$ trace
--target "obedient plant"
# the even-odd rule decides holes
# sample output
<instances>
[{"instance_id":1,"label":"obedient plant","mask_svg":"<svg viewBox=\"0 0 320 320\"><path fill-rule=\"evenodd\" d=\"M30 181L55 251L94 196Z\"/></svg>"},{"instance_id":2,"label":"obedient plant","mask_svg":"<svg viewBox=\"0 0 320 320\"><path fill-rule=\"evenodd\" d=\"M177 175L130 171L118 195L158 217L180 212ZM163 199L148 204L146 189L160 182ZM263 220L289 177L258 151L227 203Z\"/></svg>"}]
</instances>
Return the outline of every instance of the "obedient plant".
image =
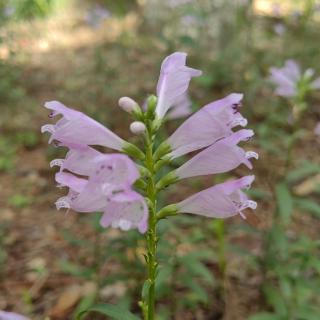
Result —
<instances>
[{"instance_id":1,"label":"obedient plant","mask_svg":"<svg viewBox=\"0 0 320 320\"><path fill-rule=\"evenodd\" d=\"M3 311L0 310L0 320L30 320L24 316L21 315L13 312L9 312Z\"/></svg>"},{"instance_id":2,"label":"obedient plant","mask_svg":"<svg viewBox=\"0 0 320 320\"><path fill-rule=\"evenodd\" d=\"M312 91L320 88L320 77L314 79L315 71L310 68L302 72L301 68L297 62L293 60L287 60L282 68L276 68L274 67L270 68L270 79L276 87L275 93L280 96L284 97L292 101L293 108L293 112L294 120L297 120L305 110L307 108L306 99L306 95Z\"/></svg>"},{"instance_id":3,"label":"obedient plant","mask_svg":"<svg viewBox=\"0 0 320 320\"><path fill-rule=\"evenodd\" d=\"M70 149L64 159L56 159L51 162L51 166L59 166L60 170L55 177L59 187L69 187L68 194L56 201L57 209L65 208L80 212L103 212L100 222L103 227L112 227L127 230L135 228L146 235L147 252L145 256L147 271L147 276L140 305L145 319L155 319L155 283L158 270L157 251L157 225L160 220L177 214L188 213L214 218L226 218L239 214L245 218L244 210L248 208L255 209L257 204L248 198L243 190L248 188L254 180L254 176L248 176L234 180L229 180L199 192L177 203L168 205L158 210L158 195L166 187L183 179L198 176L228 172L243 164L251 169L252 165L249 159L258 157L254 151L244 151L238 144L251 138L254 134L252 130L243 129L233 132L234 127L247 125L247 121L239 112L243 95L234 93L220 100L208 104L193 114L167 139L161 142L157 140L157 133L165 121L166 115L171 113L172 118L184 116L190 112L190 101L186 93L191 79L201 75L201 71L186 66L186 53L176 52L169 56L163 61L157 86L157 96L150 96L147 101L146 110L142 110L136 102L128 97L122 97L119 101L119 106L130 114L134 120L130 126L130 131L143 137L141 146L136 146L124 140L99 123L80 112L68 108L56 101L46 103L45 107L51 110L50 118L59 114L63 116L55 125L49 124L42 126L42 132L49 132L51 136L49 142L55 140L57 145ZM160 168L171 163L177 158L195 151L200 151L178 168L161 177ZM104 153L95 149L95 145L116 149L120 153Z\"/></svg>"}]
</instances>

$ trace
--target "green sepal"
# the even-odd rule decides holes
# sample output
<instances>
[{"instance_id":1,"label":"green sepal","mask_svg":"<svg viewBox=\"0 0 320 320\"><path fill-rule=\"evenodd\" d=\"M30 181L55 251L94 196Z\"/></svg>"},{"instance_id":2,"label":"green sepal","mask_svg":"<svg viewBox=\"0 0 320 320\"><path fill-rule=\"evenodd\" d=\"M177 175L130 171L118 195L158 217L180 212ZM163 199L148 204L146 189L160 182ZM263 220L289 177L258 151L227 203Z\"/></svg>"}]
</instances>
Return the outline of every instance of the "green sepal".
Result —
<instances>
[{"instance_id":1,"label":"green sepal","mask_svg":"<svg viewBox=\"0 0 320 320\"><path fill-rule=\"evenodd\" d=\"M157 149L154 154L154 157L155 161L159 160L172 151L171 147L166 141L162 143L161 143L159 147Z\"/></svg>"},{"instance_id":2,"label":"green sepal","mask_svg":"<svg viewBox=\"0 0 320 320\"><path fill-rule=\"evenodd\" d=\"M146 177L150 176L150 171L145 167L141 165L138 165L138 168L140 173L140 177Z\"/></svg>"},{"instance_id":3,"label":"green sepal","mask_svg":"<svg viewBox=\"0 0 320 320\"><path fill-rule=\"evenodd\" d=\"M157 119L153 120L152 124L151 125L151 132L155 134L160 128L162 124L163 120L162 122L162 119L155 118Z\"/></svg>"},{"instance_id":4,"label":"green sepal","mask_svg":"<svg viewBox=\"0 0 320 320\"><path fill-rule=\"evenodd\" d=\"M166 187L178 181L179 179L179 178L176 174L176 170L169 172L166 176L159 180L157 184L156 183L156 188L158 192L165 188Z\"/></svg>"},{"instance_id":5,"label":"green sepal","mask_svg":"<svg viewBox=\"0 0 320 320\"><path fill-rule=\"evenodd\" d=\"M147 186L144 180L140 178L141 179L137 179L139 180L135 181L134 185L135 187L140 189L144 191L146 190Z\"/></svg>"},{"instance_id":6,"label":"green sepal","mask_svg":"<svg viewBox=\"0 0 320 320\"><path fill-rule=\"evenodd\" d=\"M140 107L137 104L136 108L133 109L132 114L135 120L141 121L144 122L144 114Z\"/></svg>"},{"instance_id":7,"label":"green sepal","mask_svg":"<svg viewBox=\"0 0 320 320\"><path fill-rule=\"evenodd\" d=\"M171 157L169 156L167 156L157 161L154 167L154 171L156 172L162 168L163 166L171 163Z\"/></svg>"},{"instance_id":8,"label":"green sepal","mask_svg":"<svg viewBox=\"0 0 320 320\"><path fill-rule=\"evenodd\" d=\"M128 142L126 142L123 147L122 150L123 152L132 157L140 160L144 160L145 159L145 155L144 154L139 148L132 144Z\"/></svg>"},{"instance_id":9,"label":"green sepal","mask_svg":"<svg viewBox=\"0 0 320 320\"><path fill-rule=\"evenodd\" d=\"M164 219L170 216L173 216L178 214L178 206L175 204L171 204L161 209L157 214L157 220Z\"/></svg>"}]
</instances>

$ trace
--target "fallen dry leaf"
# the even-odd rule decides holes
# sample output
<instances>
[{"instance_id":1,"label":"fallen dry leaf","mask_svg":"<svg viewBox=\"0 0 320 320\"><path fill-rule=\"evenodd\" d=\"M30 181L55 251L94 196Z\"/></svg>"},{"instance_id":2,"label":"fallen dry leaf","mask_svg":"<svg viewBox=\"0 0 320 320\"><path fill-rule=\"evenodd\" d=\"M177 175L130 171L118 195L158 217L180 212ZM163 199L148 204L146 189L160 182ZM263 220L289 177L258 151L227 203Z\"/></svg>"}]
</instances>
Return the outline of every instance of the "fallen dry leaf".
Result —
<instances>
[{"instance_id":1,"label":"fallen dry leaf","mask_svg":"<svg viewBox=\"0 0 320 320\"><path fill-rule=\"evenodd\" d=\"M65 319L70 310L80 299L82 295L81 293L83 288L79 285L74 285L72 286L67 288L60 296L56 304L51 310L48 315L56 319Z\"/></svg>"},{"instance_id":2,"label":"fallen dry leaf","mask_svg":"<svg viewBox=\"0 0 320 320\"><path fill-rule=\"evenodd\" d=\"M320 185L320 174L318 174L314 176L305 180L300 184L293 189L293 190L296 195L303 196L307 195L315 191Z\"/></svg>"}]
</instances>

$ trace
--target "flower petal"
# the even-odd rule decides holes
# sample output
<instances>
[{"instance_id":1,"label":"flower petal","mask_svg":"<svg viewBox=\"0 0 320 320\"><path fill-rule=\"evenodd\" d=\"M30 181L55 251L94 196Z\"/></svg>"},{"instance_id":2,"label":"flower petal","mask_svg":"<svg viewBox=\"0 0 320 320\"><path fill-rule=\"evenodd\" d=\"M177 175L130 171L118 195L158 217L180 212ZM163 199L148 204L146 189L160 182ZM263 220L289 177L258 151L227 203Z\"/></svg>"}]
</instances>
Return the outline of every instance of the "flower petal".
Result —
<instances>
[{"instance_id":1,"label":"flower petal","mask_svg":"<svg viewBox=\"0 0 320 320\"><path fill-rule=\"evenodd\" d=\"M0 319L3 320L28 320L30 319L26 317L19 314L13 312L9 312L3 311L0 310Z\"/></svg>"},{"instance_id":2,"label":"flower petal","mask_svg":"<svg viewBox=\"0 0 320 320\"><path fill-rule=\"evenodd\" d=\"M190 99L188 95L186 94L182 94L177 100L176 102L171 108L168 113L167 118L171 120L180 118L185 117L191 114L192 112L192 107L191 109L192 104Z\"/></svg>"},{"instance_id":3,"label":"flower petal","mask_svg":"<svg viewBox=\"0 0 320 320\"><path fill-rule=\"evenodd\" d=\"M312 80L311 87L313 89L320 89L320 77L316 78L313 82Z\"/></svg>"},{"instance_id":4,"label":"flower petal","mask_svg":"<svg viewBox=\"0 0 320 320\"><path fill-rule=\"evenodd\" d=\"M115 228L119 228L126 231L133 228L137 228L142 233L147 232L148 218L148 211L147 206L143 197L139 194L133 191L130 190L116 194L110 201L109 200L104 212L104 213L99 223L104 227L111 226Z\"/></svg>"},{"instance_id":5,"label":"flower petal","mask_svg":"<svg viewBox=\"0 0 320 320\"><path fill-rule=\"evenodd\" d=\"M138 169L136 165L128 156L121 154L107 154L100 157L95 160L95 169L92 173L90 179L97 183L106 183L116 185L121 185L130 186L139 178L140 174Z\"/></svg>"},{"instance_id":6,"label":"flower petal","mask_svg":"<svg viewBox=\"0 0 320 320\"><path fill-rule=\"evenodd\" d=\"M199 70L193 69L186 66L186 53L180 52L176 52L165 58L162 64L159 78L157 86L157 92L158 100L156 108L156 113L159 118L163 118L166 113L171 106L174 105L181 95L188 89L189 83L192 77L200 76L203 73Z\"/></svg>"},{"instance_id":7,"label":"flower petal","mask_svg":"<svg viewBox=\"0 0 320 320\"><path fill-rule=\"evenodd\" d=\"M247 208L256 209L256 204L253 200L248 200L245 194L240 189L245 188L252 183L254 176L248 176L237 180L230 181L211 187L193 195L177 204L178 211L182 213L191 213L208 217L225 218L233 216L239 213L242 215L241 211Z\"/></svg>"},{"instance_id":8,"label":"flower petal","mask_svg":"<svg viewBox=\"0 0 320 320\"><path fill-rule=\"evenodd\" d=\"M297 86L298 80L299 82L302 77L300 66L293 60L287 60L282 68L276 68L274 67L270 68L270 81L276 85L276 89L275 93L280 96L287 97L294 97L297 93Z\"/></svg>"},{"instance_id":9,"label":"flower petal","mask_svg":"<svg viewBox=\"0 0 320 320\"><path fill-rule=\"evenodd\" d=\"M169 137L167 141L171 148L171 157L175 158L185 154L208 146L220 139L228 136L232 134L232 128L238 125L245 126L247 122L238 111L238 108L243 97L242 94L233 93L222 99L211 103L205 106L191 116Z\"/></svg>"},{"instance_id":10,"label":"flower petal","mask_svg":"<svg viewBox=\"0 0 320 320\"><path fill-rule=\"evenodd\" d=\"M222 173L230 171L234 169L243 163L249 168L253 169L248 157L256 155L251 152L247 153L241 148L236 145L241 140L245 140L253 136L253 131L243 129L226 138L220 140L199 153L176 170L176 174L180 179L197 176Z\"/></svg>"},{"instance_id":11,"label":"flower petal","mask_svg":"<svg viewBox=\"0 0 320 320\"><path fill-rule=\"evenodd\" d=\"M56 101L52 101L45 104L46 108L53 110L52 117L61 113L63 117L53 127L46 125L42 127L42 132L48 131L52 134L50 140L54 139L66 144L70 143L74 144L99 145L118 150L122 150L125 141L98 122L82 113L69 108Z\"/></svg>"},{"instance_id":12,"label":"flower petal","mask_svg":"<svg viewBox=\"0 0 320 320\"><path fill-rule=\"evenodd\" d=\"M68 187L72 190L79 193L82 192L88 182L88 180L81 178L78 177L72 174L64 172L58 172L57 174L56 172L55 178L56 182L58 182L60 187L61 185L62 187L66 186Z\"/></svg>"}]
</instances>

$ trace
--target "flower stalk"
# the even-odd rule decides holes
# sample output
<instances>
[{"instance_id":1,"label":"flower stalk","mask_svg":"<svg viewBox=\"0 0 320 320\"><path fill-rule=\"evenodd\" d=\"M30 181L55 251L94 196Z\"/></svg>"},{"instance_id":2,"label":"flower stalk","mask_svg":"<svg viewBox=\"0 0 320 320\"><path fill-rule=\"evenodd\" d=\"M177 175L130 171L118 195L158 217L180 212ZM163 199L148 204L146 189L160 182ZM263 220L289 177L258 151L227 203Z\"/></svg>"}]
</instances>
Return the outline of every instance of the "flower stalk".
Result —
<instances>
[{"instance_id":1,"label":"flower stalk","mask_svg":"<svg viewBox=\"0 0 320 320\"><path fill-rule=\"evenodd\" d=\"M155 308L155 284L158 264L156 254L157 256L157 244L158 240L157 235L157 218L156 214L157 198L157 192L155 178L155 162L153 150L154 148L154 141L155 133L153 129L152 121L147 120L146 128L145 145L146 150L145 165L149 172L146 183L146 193L148 201L147 200L149 211L149 220L148 229L146 237L147 243L147 254L146 259L148 272L147 287L148 288L147 301L143 304L147 306L147 314L144 319L150 320L154 320Z\"/></svg>"}]
</instances>

